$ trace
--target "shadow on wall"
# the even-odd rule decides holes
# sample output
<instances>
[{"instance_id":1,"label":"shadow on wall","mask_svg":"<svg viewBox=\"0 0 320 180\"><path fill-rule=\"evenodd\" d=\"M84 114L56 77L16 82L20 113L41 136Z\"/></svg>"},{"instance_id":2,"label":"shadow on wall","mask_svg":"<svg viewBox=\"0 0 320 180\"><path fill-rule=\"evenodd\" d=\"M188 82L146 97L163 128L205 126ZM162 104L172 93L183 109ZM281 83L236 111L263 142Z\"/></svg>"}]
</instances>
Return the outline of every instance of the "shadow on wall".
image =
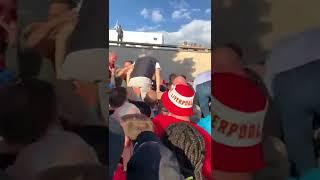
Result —
<instances>
[{"instance_id":1,"label":"shadow on wall","mask_svg":"<svg viewBox=\"0 0 320 180\"><path fill-rule=\"evenodd\" d=\"M169 76L171 73L182 74L186 76L188 80L193 80L195 76L193 76L196 71L195 64L195 59L189 56L191 55L183 52L170 50L150 49L141 48L127 47L123 47L109 46L109 50L116 53L118 58L117 62L117 66L122 66L122 63L126 60L130 60L135 61L138 57L145 56L151 56L159 60L161 68L162 68L161 73L162 79L168 81Z\"/></svg>"},{"instance_id":2,"label":"shadow on wall","mask_svg":"<svg viewBox=\"0 0 320 180\"><path fill-rule=\"evenodd\" d=\"M261 41L263 36L272 31L272 24L263 19L269 15L271 6L267 0L247 0L243 1L237 0L215 0L214 3L214 10L215 8L214 17L214 44L219 45L225 43L233 42L239 44L243 48L244 54L244 59L246 64L251 63L255 63L263 61L267 52L264 48Z\"/></svg>"},{"instance_id":3,"label":"shadow on wall","mask_svg":"<svg viewBox=\"0 0 320 180\"><path fill-rule=\"evenodd\" d=\"M194 67L195 63L193 58L185 58L176 61L169 66L173 68L177 71L173 71L172 73L174 73L186 76L187 78L187 80L192 80L195 78L192 75L192 73L194 73L196 69ZM166 78L168 81L169 76L168 74Z\"/></svg>"}]
</instances>

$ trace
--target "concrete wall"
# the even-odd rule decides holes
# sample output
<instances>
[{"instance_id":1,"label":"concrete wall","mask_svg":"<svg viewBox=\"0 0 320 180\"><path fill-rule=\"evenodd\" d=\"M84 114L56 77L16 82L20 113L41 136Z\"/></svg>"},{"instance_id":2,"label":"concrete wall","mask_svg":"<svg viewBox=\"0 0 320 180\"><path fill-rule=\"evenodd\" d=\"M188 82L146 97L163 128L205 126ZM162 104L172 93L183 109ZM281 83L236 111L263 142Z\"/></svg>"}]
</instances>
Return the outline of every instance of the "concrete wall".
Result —
<instances>
[{"instance_id":1,"label":"concrete wall","mask_svg":"<svg viewBox=\"0 0 320 180\"><path fill-rule=\"evenodd\" d=\"M187 76L187 78L193 80L195 76L199 73L206 71L211 70L211 52L192 52L172 50L154 49L148 49L132 47L128 47L110 46L109 50L113 51L117 54L118 58L117 65L121 66L123 61L129 59L134 60L140 56L146 55L154 57L159 60L162 68L162 78L167 80L170 73L174 73L183 74Z\"/></svg>"},{"instance_id":2,"label":"concrete wall","mask_svg":"<svg viewBox=\"0 0 320 180\"><path fill-rule=\"evenodd\" d=\"M127 31L123 31L123 42L133 42L142 43L159 44L163 44L164 40L164 37L162 33L144 32ZM117 41L117 32L114 30L109 30L109 41Z\"/></svg>"},{"instance_id":3,"label":"concrete wall","mask_svg":"<svg viewBox=\"0 0 320 180\"><path fill-rule=\"evenodd\" d=\"M238 0L214 0L214 40L215 44L219 44L229 42L236 42L244 48L245 58L246 62L249 63L264 61L267 54L275 41L284 36L309 29L320 25L319 10L320 4L320 0Z\"/></svg>"}]
</instances>

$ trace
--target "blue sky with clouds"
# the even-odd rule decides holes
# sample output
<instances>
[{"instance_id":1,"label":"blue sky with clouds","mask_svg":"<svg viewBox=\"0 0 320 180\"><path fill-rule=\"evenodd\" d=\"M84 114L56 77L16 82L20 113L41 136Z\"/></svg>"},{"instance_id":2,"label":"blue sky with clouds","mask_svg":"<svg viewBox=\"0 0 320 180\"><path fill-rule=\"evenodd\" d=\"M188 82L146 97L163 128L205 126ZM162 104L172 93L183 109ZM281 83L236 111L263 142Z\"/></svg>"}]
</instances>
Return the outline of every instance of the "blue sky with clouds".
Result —
<instances>
[{"instance_id":1,"label":"blue sky with clouds","mask_svg":"<svg viewBox=\"0 0 320 180\"><path fill-rule=\"evenodd\" d=\"M135 31L140 31L163 32L165 35L165 42L172 44L178 44L185 40L200 43L206 46L210 46L211 32L211 0L161 0L157 1L147 0L109 0L109 28L112 29L117 21L121 24L124 30Z\"/></svg>"}]
</instances>

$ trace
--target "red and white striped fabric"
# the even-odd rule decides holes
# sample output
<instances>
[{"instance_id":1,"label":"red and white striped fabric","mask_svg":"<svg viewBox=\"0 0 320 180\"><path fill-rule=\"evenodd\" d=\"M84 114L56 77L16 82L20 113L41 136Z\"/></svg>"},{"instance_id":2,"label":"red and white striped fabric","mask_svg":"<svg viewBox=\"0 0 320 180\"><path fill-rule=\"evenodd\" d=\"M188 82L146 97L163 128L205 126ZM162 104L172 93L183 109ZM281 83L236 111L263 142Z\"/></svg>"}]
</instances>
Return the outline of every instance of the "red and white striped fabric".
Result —
<instances>
[{"instance_id":1,"label":"red and white striped fabric","mask_svg":"<svg viewBox=\"0 0 320 180\"><path fill-rule=\"evenodd\" d=\"M212 108L213 114L212 123L213 153L213 168L224 171L235 172L250 172L258 170L264 166L261 142L262 138L262 132L263 124L268 104L267 99L262 91L254 84L250 80L240 76L229 73L215 73L213 77L213 83L214 81Z\"/></svg>"}]
</instances>

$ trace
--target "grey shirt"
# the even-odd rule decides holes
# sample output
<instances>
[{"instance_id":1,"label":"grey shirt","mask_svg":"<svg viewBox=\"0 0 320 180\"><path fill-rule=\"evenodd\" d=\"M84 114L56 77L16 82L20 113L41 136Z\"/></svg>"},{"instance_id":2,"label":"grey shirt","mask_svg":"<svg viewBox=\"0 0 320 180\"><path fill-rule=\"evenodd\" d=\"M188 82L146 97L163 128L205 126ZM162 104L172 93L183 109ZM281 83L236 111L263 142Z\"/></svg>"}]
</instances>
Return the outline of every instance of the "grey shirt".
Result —
<instances>
[{"instance_id":1,"label":"grey shirt","mask_svg":"<svg viewBox=\"0 0 320 180\"><path fill-rule=\"evenodd\" d=\"M275 76L280 73L293 69L320 59L320 28L314 29L299 33L286 38L278 42L274 47L269 57L266 62L266 71L265 82L269 92L273 97L272 86L272 82Z\"/></svg>"}]
</instances>

